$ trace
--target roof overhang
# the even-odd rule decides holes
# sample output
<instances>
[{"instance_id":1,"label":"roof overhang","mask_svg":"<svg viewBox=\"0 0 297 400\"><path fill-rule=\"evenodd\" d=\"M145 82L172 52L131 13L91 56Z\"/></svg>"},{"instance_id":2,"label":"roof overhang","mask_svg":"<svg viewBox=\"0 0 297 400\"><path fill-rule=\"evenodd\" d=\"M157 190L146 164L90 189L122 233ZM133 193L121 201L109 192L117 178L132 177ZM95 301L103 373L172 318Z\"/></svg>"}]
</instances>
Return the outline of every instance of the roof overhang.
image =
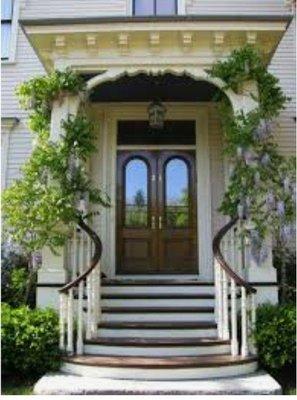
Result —
<instances>
[{"instance_id":1,"label":"roof overhang","mask_svg":"<svg viewBox=\"0 0 297 400\"><path fill-rule=\"evenodd\" d=\"M163 63L170 65L184 65L188 63L205 67L209 65L215 60L226 55L233 49L248 43L256 45L263 50L268 63L293 16L287 15L210 15L149 18L121 17L81 18L21 20L20 24L44 66L48 70L68 65L83 71L93 72L112 65L129 64L139 65L146 63L153 65Z\"/></svg>"}]
</instances>

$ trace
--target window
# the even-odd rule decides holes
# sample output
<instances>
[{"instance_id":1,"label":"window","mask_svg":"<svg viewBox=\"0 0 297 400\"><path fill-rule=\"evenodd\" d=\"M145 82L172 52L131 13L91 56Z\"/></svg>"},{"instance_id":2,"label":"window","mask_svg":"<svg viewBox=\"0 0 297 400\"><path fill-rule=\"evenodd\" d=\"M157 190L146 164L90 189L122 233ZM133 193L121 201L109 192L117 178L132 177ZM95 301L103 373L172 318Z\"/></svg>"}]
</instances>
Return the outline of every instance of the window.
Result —
<instances>
[{"instance_id":1,"label":"window","mask_svg":"<svg viewBox=\"0 0 297 400\"><path fill-rule=\"evenodd\" d=\"M136 16L152 16L156 15L160 16L173 15L177 14L177 0L134 0L134 5L133 14Z\"/></svg>"},{"instance_id":2,"label":"window","mask_svg":"<svg viewBox=\"0 0 297 400\"><path fill-rule=\"evenodd\" d=\"M12 24L13 4L13 0L2 0L1 5L1 60L8 60L10 55L11 41Z\"/></svg>"}]
</instances>

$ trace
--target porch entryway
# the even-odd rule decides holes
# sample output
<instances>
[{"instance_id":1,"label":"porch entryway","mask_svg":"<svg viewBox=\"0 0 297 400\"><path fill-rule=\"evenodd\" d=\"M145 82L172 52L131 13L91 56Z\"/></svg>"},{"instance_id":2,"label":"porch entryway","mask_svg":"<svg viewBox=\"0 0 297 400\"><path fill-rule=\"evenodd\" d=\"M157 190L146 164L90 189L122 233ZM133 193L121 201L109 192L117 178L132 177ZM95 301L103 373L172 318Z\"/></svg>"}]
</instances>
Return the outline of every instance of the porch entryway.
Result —
<instances>
[{"instance_id":1,"label":"porch entryway","mask_svg":"<svg viewBox=\"0 0 297 400\"><path fill-rule=\"evenodd\" d=\"M193 274L197 272L196 187L195 158L195 152L188 150L157 150L147 151L128 150L118 152L117 161L117 274Z\"/></svg>"}]
</instances>

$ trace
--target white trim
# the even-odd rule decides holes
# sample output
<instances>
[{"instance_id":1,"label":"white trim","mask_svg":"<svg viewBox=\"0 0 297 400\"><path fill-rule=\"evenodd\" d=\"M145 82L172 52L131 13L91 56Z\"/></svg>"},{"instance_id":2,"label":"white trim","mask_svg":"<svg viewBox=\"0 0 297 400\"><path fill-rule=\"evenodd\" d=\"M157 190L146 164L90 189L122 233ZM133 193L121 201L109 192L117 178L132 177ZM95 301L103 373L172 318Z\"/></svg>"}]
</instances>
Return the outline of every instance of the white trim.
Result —
<instances>
[{"instance_id":1,"label":"white trim","mask_svg":"<svg viewBox=\"0 0 297 400\"><path fill-rule=\"evenodd\" d=\"M126 11L128 16L133 16L133 1L135 0L126 0Z\"/></svg>"},{"instance_id":2,"label":"white trim","mask_svg":"<svg viewBox=\"0 0 297 400\"><path fill-rule=\"evenodd\" d=\"M101 218L103 225L101 225L101 234L105 251L103 259L103 270L111 277L115 277L116 237L116 156L117 148L116 144L117 130L117 120L141 120L147 117L147 103L128 103L106 104L98 103L92 105L92 115L98 119L102 118L102 114L105 121L105 129L102 131L103 137L99 140L102 147L102 158L98 157L94 158L94 164L92 170L102 170L102 183L98 182L97 184L106 189L111 198L112 207L102 211ZM167 110L167 118L173 120L196 120L196 142L197 190L197 197L198 209L197 216L198 222L197 226L198 234L198 253L199 279L203 280L212 279L211 224L211 203L210 180L210 173L208 139L208 104L203 104L197 105L197 103L166 103Z\"/></svg>"},{"instance_id":3,"label":"white trim","mask_svg":"<svg viewBox=\"0 0 297 400\"><path fill-rule=\"evenodd\" d=\"M178 15L185 15L186 13L186 0L178 0L178 2L177 6L178 10L177 11Z\"/></svg>"}]
</instances>

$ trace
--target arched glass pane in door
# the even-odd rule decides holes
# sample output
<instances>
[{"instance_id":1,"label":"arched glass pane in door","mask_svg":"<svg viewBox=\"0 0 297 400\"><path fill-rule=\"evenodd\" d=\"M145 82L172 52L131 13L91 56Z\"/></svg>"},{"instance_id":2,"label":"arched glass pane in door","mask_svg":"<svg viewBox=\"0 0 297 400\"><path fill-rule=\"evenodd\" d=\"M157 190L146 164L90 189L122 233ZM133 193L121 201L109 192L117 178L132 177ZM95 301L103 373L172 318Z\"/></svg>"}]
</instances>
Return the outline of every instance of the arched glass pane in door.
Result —
<instances>
[{"instance_id":1,"label":"arched glass pane in door","mask_svg":"<svg viewBox=\"0 0 297 400\"><path fill-rule=\"evenodd\" d=\"M179 158L173 158L167 164L165 170L165 215L167 227L178 228L183 228L189 226L189 172L187 163L183 160Z\"/></svg>"},{"instance_id":2,"label":"arched glass pane in door","mask_svg":"<svg viewBox=\"0 0 297 400\"><path fill-rule=\"evenodd\" d=\"M148 223L148 166L142 159L132 159L126 164L125 171L125 227L147 227Z\"/></svg>"}]
</instances>

